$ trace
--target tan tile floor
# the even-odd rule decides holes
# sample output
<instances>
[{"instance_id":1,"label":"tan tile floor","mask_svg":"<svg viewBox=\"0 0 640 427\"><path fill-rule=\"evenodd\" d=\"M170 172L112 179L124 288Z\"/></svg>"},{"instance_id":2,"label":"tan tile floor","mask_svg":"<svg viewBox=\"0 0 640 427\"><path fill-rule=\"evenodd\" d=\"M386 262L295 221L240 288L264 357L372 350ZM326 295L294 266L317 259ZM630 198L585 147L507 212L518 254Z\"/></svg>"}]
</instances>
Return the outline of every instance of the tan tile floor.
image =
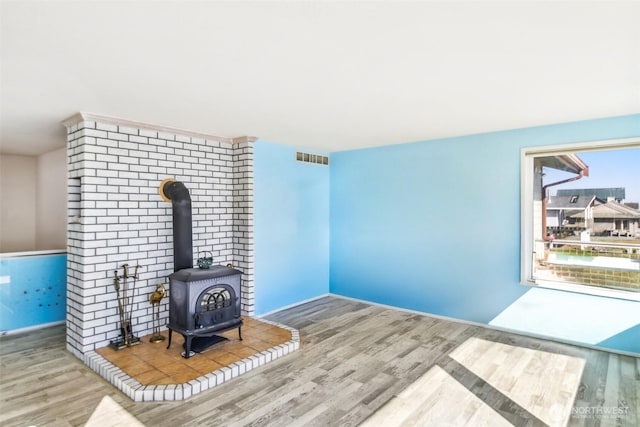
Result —
<instances>
[{"instance_id":1,"label":"tan tile floor","mask_svg":"<svg viewBox=\"0 0 640 427\"><path fill-rule=\"evenodd\" d=\"M176 384L185 383L250 356L291 340L291 332L281 328L247 317L243 317L242 335L244 340L239 341L237 328L218 334L230 340L213 345L204 351L187 359L182 357L184 339L179 333L173 333L171 348L166 349L168 340L159 343L149 343L150 335L141 338L142 344L117 351L109 347L99 348L96 352L143 385ZM163 331L162 335L168 338L168 331Z\"/></svg>"}]
</instances>

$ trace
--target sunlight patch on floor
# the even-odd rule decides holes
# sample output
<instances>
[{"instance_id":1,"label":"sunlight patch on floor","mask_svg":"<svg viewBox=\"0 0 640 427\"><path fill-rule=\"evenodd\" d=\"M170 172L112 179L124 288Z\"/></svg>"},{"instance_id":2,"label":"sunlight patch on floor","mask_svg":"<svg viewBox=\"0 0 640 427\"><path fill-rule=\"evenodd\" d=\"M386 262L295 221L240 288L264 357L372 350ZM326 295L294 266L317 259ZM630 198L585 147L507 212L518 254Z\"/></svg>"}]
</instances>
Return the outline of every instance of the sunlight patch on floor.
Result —
<instances>
[{"instance_id":1,"label":"sunlight patch on floor","mask_svg":"<svg viewBox=\"0 0 640 427\"><path fill-rule=\"evenodd\" d=\"M489 325L577 342L595 345L607 339L640 323L640 311L638 302L545 289L531 289L489 322Z\"/></svg>"},{"instance_id":2,"label":"sunlight patch on floor","mask_svg":"<svg viewBox=\"0 0 640 427\"><path fill-rule=\"evenodd\" d=\"M85 427L113 427L118 426L139 427L143 427L145 426L107 395L105 396L98 405L85 425Z\"/></svg>"},{"instance_id":3,"label":"sunlight patch on floor","mask_svg":"<svg viewBox=\"0 0 640 427\"><path fill-rule=\"evenodd\" d=\"M488 341L471 337L448 355L466 370L478 378L474 383L482 380L494 389L495 395L513 402L529 415L529 419L551 426L565 426L568 422L581 379L585 361L579 358ZM511 426L510 422L505 418L511 416L495 398L485 396L483 401L483 393L473 394L474 386L467 388L441 367L436 365L368 418L361 426L374 427L383 425L387 427L440 425L445 426Z\"/></svg>"},{"instance_id":4,"label":"sunlight patch on floor","mask_svg":"<svg viewBox=\"0 0 640 427\"><path fill-rule=\"evenodd\" d=\"M434 425L443 426L489 426L493 427L512 426L509 422L489 406L459 383L439 366L435 366L396 397L393 398L364 422L359 427L428 426Z\"/></svg>"},{"instance_id":5,"label":"sunlight patch on floor","mask_svg":"<svg viewBox=\"0 0 640 427\"><path fill-rule=\"evenodd\" d=\"M585 361L579 358L520 347L474 338L470 338L451 353L450 357L543 422L551 426L564 426L568 421L580 382Z\"/></svg>"}]
</instances>

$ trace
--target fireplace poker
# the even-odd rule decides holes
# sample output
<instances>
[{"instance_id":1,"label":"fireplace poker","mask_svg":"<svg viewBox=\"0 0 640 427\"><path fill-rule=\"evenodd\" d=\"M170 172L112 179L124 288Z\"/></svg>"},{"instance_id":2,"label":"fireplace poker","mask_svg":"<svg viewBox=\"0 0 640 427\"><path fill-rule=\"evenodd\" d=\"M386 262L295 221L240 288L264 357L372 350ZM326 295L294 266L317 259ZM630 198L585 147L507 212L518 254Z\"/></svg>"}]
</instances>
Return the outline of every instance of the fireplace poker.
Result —
<instances>
[{"instance_id":1,"label":"fireplace poker","mask_svg":"<svg viewBox=\"0 0 640 427\"><path fill-rule=\"evenodd\" d=\"M123 307L123 305L120 293L120 287L118 274L117 269L114 273L114 277L113 281L116 292L117 301L118 305L118 311L120 316L121 328L123 335L125 335L124 340L125 338L125 345L127 341L125 330L126 331L125 313Z\"/></svg>"},{"instance_id":2,"label":"fireplace poker","mask_svg":"<svg viewBox=\"0 0 640 427\"><path fill-rule=\"evenodd\" d=\"M122 265L123 273L124 274L120 277L123 279L123 303L125 311L125 315L126 314L129 302L128 293L128 285L127 281L128 275L128 263L127 265L126 263Z\"/></svg>"},{"instance_id":3,"label":"fireplace poker","mask_svg":"<svg viewBox=\"0 0 640 427\"><path fill-rule=\"evenodd\" d=\"M129 346L130 326L130 318L127 318L127 313L130 302L129 299L129 290L127 281L128 277L128 264L122 264L123 272L123 297L125 324L123 324L123 333L125 341L125 345Z\"/></svg>"},{"instance_id":4,"label":"fireplace poker","mask_svg":"<svg viewBox=\"0 0 640 427\"><path fill-rule=\"evenodd\" d=\"M138 277L138 270L140 266L141 265L136 265L134 275L132 276L133 280L133 284L131 290L131 301L128 307L129 309L129 317L128 315L130 329L131 327L132 312L133 304L133 299L135 295L135 290L136 284ZM131 334L133 333L131 329Z\"/></svg>"}]
</instances>

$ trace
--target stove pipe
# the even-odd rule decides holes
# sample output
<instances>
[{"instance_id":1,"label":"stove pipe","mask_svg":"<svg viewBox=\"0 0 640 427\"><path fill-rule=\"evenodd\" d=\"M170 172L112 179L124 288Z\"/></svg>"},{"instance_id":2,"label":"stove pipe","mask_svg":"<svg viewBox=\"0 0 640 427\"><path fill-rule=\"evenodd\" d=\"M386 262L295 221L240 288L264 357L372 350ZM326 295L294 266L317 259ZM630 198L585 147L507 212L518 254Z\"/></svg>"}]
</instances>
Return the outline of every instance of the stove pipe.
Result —
<instances>
[{"instance_id":1,"label":"stove pipe","mask_svg":"<svg viewBox=\"0 0 640 427\"><path fill-rule=\"evenodd\" d=\"M159 191L162 198L166 201L172 203L173 219L173 241L174 263L174 271L178 271L184 269L193 267L192 230L192 217L191 200L189 192L183 183L170 178L163 181L160 185Z\"/></svg>"}]
</instances>

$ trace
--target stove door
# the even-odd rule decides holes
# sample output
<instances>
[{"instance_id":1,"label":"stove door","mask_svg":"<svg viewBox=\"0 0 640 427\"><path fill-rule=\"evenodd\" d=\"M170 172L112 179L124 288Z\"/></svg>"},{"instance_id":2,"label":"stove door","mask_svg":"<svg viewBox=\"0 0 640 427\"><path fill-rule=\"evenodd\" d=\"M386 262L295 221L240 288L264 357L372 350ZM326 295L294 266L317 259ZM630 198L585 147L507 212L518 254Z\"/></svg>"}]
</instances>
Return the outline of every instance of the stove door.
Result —
<instances>
[{"instance_id":1,"label":"stove door","mask_svg":"<svg viewBox=\"0 0 640 427\"><path fill-rule=\"evenodd\" d=\"M202 292L197 300L194 317L196 329L208 328L240 317L240 313L236 309L236 305L237 296L232 286L225 284L217 284Z\"/></svg>"}]
</instances>

